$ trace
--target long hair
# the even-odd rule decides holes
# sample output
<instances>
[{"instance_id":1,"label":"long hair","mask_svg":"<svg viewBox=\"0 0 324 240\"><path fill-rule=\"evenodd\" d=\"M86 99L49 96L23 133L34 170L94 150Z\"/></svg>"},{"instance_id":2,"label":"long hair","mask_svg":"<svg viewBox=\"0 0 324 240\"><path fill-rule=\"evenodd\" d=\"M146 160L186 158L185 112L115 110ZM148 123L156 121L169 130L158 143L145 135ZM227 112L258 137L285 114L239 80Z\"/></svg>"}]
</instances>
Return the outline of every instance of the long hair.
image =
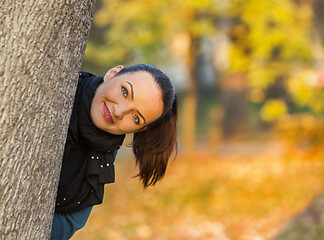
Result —
<instances>
[{"instance_id":1,"label":"long hair","mask_svg":"<svg viewBox=\"0 0 324 240\"><path fill-rule=\"evenodd\" d=\"M173 150L177 145L176 134L177 112L177 100L175 91L169 78L160 70L148 64L139 64L124 68L116 75L120 75L126 73L144 71L149 72L154 78L162 93L163 111L161 117L154 122L148 125L146 130L141 131L134 133L133 141L132 143L133 149L136 159L136 163L139 167L139 172L136 177L140 178L145 188L149 186L153 186L156 182L164 177L170 156Z\"/></svg>"}]
</instances>

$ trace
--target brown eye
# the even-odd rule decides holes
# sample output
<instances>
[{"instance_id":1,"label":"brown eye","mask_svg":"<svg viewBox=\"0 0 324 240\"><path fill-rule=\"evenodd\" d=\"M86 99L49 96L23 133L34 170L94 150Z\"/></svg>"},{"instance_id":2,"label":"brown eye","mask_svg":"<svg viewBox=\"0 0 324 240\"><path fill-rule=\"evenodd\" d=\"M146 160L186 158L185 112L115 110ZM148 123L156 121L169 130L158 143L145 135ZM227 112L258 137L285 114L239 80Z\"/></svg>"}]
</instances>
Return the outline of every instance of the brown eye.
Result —
<instances>
[{"instance_id":1,"label":"brown eye","mask_svg":"<svg viewBox=\"0 0 324 240\"><path fill-rule=\"evenodd\" d=\"M140 121L138 116L135 114L133 114L133 117L136 124L139 124Z\"/></svg>"},{"instance_id":2,"label":"brown eye","mask_svg":"<svg viewBox=\"0 0 324 240\"><path fill-rule=\"evenodd\" d=\"M128 95L128 91L123 85L121 88L121 91L124 97L126 98Z\"/></svg>"}]
</instances>

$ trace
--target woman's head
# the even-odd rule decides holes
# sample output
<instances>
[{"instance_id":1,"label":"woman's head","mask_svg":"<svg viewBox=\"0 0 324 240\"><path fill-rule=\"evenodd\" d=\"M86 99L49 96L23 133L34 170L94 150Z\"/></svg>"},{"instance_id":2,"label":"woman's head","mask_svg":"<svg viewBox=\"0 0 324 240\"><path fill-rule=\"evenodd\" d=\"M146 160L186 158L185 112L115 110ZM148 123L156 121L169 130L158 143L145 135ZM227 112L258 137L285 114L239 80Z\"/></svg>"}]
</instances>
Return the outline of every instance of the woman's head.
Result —
<instances>
[{"instance_id":1,"label":"woman's head","mask_svg":"<svg viewBox=\"0 0 324 240\"><path fill-rule=\"evenodd\" d=\"M95 125L99 128L107 132L114 134L122 134L135 132L144 129L162 116L164 112L165 106L164 102L166 98L163 84L161 88L157 81L155 76L159 77L163 75L166 78L162 80L170 82L170 81L162 72L157 69L152 67L155 72L152 73L138 66L149 66L147 65L137 65L124 68L120 65L109 70L104 77L104 81L97 89L91 105L91 117Z\"/></svg>"},{"instance_id":2,"label":"woman's head","mask_svg":"<svg viewBox=\"0 0 324 240\"><path fill-rule=\"evenodd\" d=\"M121 134L134 132L133 143L133 150L136 157L136 162L139 166L140 170L138 175L142 181L145 187L153 185L164 176L170 155L176 146L177 102L174 89L170 80L162 71L150 65L144 64L140 64L123 68L123 66L118 66L109 70L104 77L104 81L98 88L93 99L91 109L91 117L95 125L99 128L113 134Z\"/></svg>"}]
</instances>

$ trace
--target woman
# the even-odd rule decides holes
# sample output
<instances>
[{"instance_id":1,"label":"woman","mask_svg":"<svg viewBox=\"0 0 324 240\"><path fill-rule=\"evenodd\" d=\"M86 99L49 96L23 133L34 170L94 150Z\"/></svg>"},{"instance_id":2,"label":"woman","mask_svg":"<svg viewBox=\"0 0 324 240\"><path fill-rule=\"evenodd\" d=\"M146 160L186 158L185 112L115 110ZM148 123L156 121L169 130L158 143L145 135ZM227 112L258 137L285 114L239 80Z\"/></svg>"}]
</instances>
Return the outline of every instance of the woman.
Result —
<instances>
[{"instance_id":1,"label":"woman","mask_svg":"<svg viewBox=\"0 0 324 240\"><path fill-rule=\"evenodd\" d=\"M102 203L104 191L104 184L115 182L114 159L127 133L134 133L133 140L133 150L139 170L138 176L141 180L145 188L153 185L164 176L170 155L176 144L177 103L174 89L168 77L158 69L150 65L142 64L126 67L118 66L110 69L103 78L95 76L89 73L80 73L78 85L69 126L68 134L65 147L53 222L51 238L61 240L70 238L76 231L84 226L94 205Z\"/></svg>"}]
</instances>

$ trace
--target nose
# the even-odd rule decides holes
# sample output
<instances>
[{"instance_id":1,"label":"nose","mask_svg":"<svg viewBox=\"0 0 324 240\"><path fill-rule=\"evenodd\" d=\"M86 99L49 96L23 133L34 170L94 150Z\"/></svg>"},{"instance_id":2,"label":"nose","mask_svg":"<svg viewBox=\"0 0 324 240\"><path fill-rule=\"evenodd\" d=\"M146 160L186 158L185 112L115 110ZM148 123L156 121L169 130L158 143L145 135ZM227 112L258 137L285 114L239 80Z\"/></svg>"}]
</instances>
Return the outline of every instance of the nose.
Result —
<instances>
[{"instance_id":1,"label":"nose","mask_svg":"<svg viewBox=\"0 0 324 240\"><path fill-rule=\"evenodd\" d=\"M127 114L131 109L131 105L126 103L122 103L120 104L114 104L113 107L113 113L118 119L122 119L126 113Z\"/></svg>"}]
</instances>

